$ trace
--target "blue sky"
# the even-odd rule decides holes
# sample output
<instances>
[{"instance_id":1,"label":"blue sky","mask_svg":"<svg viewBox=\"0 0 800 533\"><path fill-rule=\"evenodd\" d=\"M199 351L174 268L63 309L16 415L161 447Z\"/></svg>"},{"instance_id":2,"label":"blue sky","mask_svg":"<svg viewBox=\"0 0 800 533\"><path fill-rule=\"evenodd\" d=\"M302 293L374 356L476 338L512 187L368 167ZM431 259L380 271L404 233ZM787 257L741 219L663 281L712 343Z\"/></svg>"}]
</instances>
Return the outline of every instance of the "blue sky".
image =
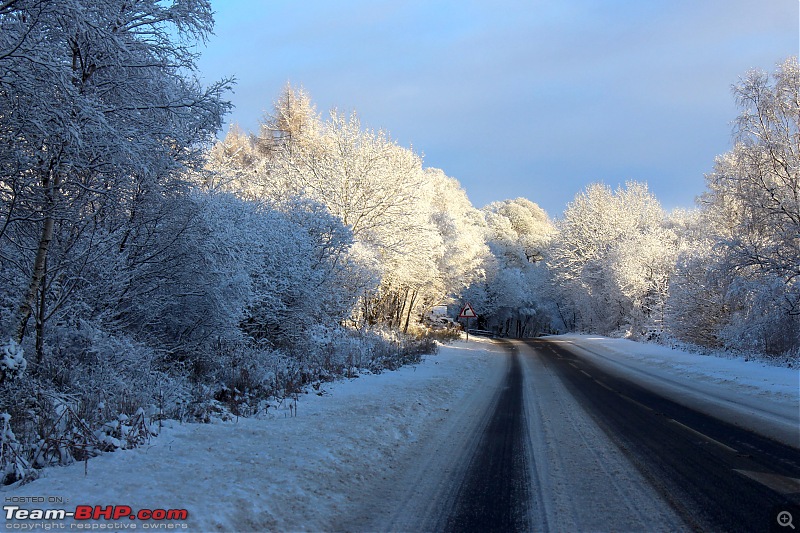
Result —
<instances>
[{"instance_id":1,"label":"blue sky","mask_svg":"<svg viewBox=\"0 0 800 533\"><path fill-rule=\"evenodd\" d=\"M216 28L198 64L204 78L212 81L232 74L238 81L232 100L236 107L229 120L252 132L287 81L307 89L320 112L356 110L367 127L386 129L397 142L424 155L424 166L437 167L459 180L477 208L494 201L523 196L539 204L552 216L559 216L568 202L588 184L599 180L614 186L629 180L646 181L666 208L691 207L704 188L704 174L712 170L715 157L731 148L731 124L737 113L730 87L752 67L770 71L800 48L799 0L691 0L365 1L215 0Z\"/></svg>"}]
</instances>

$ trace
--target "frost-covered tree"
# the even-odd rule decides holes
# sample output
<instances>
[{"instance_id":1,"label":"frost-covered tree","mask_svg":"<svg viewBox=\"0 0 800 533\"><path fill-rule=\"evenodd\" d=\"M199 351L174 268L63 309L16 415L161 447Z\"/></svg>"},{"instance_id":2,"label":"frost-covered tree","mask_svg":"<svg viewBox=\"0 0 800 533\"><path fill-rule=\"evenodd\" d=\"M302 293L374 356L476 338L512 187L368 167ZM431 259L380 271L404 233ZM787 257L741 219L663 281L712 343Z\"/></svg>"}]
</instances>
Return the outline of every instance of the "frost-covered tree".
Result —
<instances>
[{"instance_id":1,"label":"frost-covered tree","mask_svg":"<svg viewBox=\"0 0 800 533\"><path fill-rule=\"evenodd\" d=\"M213 25L210 3L206 0L163 2L156 1L92 0L53 2L18 0L0 5L0 169L1 235L6 273L16 269L11 285L17 289L15 317L4 321L14 339L21 340L41 294L48 271L55 266L48 257L58 229L67 233L90 230L95 224L83 224L83 219L99 219L111 211L136 220L137 199L155 190L175 189L178 172L201 163L203 145L212 138L230 104L221 99L230 82L223 81L203 89L195 76L195 56L190 43L206 38ZM128 246L123 230L119 247Z\"/></svg>"},{"instance_id":2,"label":"frost-covered tree","mask_svg":"<svg viewBox=\"0 0 800 533\"><path fill-rule=\"evenodd\" d=\"M487 244L490 252L481 264L481 278L476 280L464 294L464 298L471 303L480 316L482 325L497 331L502 334L520 337L537 334L546 328L549 318L543 304L544 269L540 262L554 230L553 225L546 213L536 204L524 198L491 203L483 209L486 227Z\"/></svg>"},{"instance_id":3,"label":"frost-covered tree","mask_svg":"<svg viewBox=\"0 0 800 533\"><path fill-rule=\"evenodd\" d=\"M548 254L548 266L569 309L562 309L562 315L573 317L575 323L566 325L600 333L627 332L638 334L650 327L658 327L677 250L677 238L665 225L665 215L660 205L644 184L630 182L614 191L602 184L592 184L568 205L561 220L556 223L558 230Z\"/></svg>"},{"instance_id":4,"label":"frost-covered tree","mask_svg":"<svg viewBox=\"0 0 800 533\"><path fill-rule=\"evenodd\" d=\"M733 237L727 242L738 264L745 266L757 266L760 271L773 273L789 282L800 276L800 140L800 71L796 56L786 60L771 77L761 71L751 71L734 89L735 100L742 111L736 122L736 144L733 151L718 159L715 171L707 177L708 191L703 200L714 210L724 210L729 217L727 221Z\"/></svg>"},{"instance_id":5,"label":"frost-covered tree","mask_svg":"<svg viewBox=\"0 0 800 533\"><path fill-rule=\"evenodd\" d=\"M484 210L485 215L490 232L489 238L496 251L504 255L509 263L522 265L526 263L535 263L542 260L554 231L553 225L546 213L536 204L525 198L490 203Z\"/></svg>"},{"instance_id":6,"label":"frost-covered tree","mask_svg":"<svg viewBox=\"0 0 800 533\"><path fill-rule=\"evenodd\" d=\"M203 177L210 181L206 185L225 190L247 198L259 201L274 201L303 194L302 185L298 182L296 173L287 171L288 161L303 158L305 154L313 153L320 148L320 133L323 123L308 95L302 88L295 89L288 83L274 102L272 111L264 116L256 134L245 133L236 124L230 128L224 139L212 148L207 168L211 171Z\"/></svg>"},{"instance_id":7,"label":"frost-covered tree","mask_svg":"<svg viewBox=\"0 0 800 533\"><path fill-rule=\"evenodd\" d=\"M281 160L284 166L280 171L289 176L300 192L323 203L352 230L355 237L363 242L369 242L388 254L399 250L419 232L420 225L415 208L418 202L422 179L421 161L417 155L393 142L385 132L364 130L358 117L354 113L348 117L333 111L329 120L323 124L321 133L314 143L304 146L295 143L293 151Z\"/></svg>"},{"instance_id":8,"label":"frost-covered tree","mask_svg":"<svg viewBox=\"0 0 800 533\"><path fill-rule=\"evenodd\" d=\"M435 282L435 254L440 244L436 233L429 223L422 199L424 194L421 160L410 150L400 147L383 132L364 130L356 114L346 118L335 111L319 128L309 126L314 120L298 120L281 127L290 128L298 123L307 124L289 136L274 135L276 150L267 172L269 183L290 194L308 197L324 205L351 230L367 262L380 264L382 284L378 293L363 295L362 317L369 322L387 322L396 326L408 321L410 311L416 303L420 287ZM276 128L284 122L277 120L269 132L285 130ZM285 111L275 113L279 117L294 116ZM301 106L302 113L308 113L309 106ZM304 101L301 94L296 97L297 101Z\"/></svg>"},{"instance_id":9,"label":"frost-covered tree","mask_svg":"<svg viewBox=\"0 0 800 533\"><path fill-rule=\"evenodd\" d=\"M800 346L800 234L800 72L796 56L784 61L772 76L760 71L750 71L734 88L734 95L741 112L736 122L735 143L732 151L717 158L714 171L706 177L708 191L699 199L705 212L710 238L720 249L719 260L714 263L733 280L725 296L728 315L727 324L719 333L731 344L774 353L782 352Z\"/></svg>"},{"instance_id":10,"label":"frost-covered tree","mask_svg":"<svg viewBox=\"0 0 800 533\"><path fill-rule=\"evenodd\" d=\"M490 252L486 244L487 225L482 212L474 207L458 181L446 175L441 170L428 168L425 171L425 182L429 192L427 200L430 206L430 220L441 237L443 249L437 260L437 268L443 282L443 294L439 295L443 300L437 303L447 303L446 298L458 298L466 287L484 277L483 264Z\"/></svg>"},{"instance_id":11,"label":"frost-covered tree","mask_svg":"<svg viewBox=\"0 0 800 533\"><path fill-rule=\"evenodd\" d=\"M292 150L296 147L304 145L319 137L322 121L308 93L301 87L296 89L288 82L284 87L280 95L273 104L273 112L265 117L260 126L260 130L256 140L256 145L263 154L267 155L276 150Z\"/></svg>"},{"instance_id":12,"label":"frost-covered tree","mask_svg":"<svg viewBox=\"0 0 800 533\"><path fill-rule=\"evenodd\" d=\"M715 246L708 228L709 223L700 209L693 210L676 210L671 213L666 221L667 227L678 237L678 246L674 269L669 280L669 292L664 308L664 328L671 337L697 345L719 347L719 332L725 320L725 308L724 295L730 282L728 277L720 268L721 249Z\"/></svg>"},{"instance_id":13,"label":"frost-covered tree","mask_svg":"<svg viewBox=\"0 0 800 533\"><path fill-rule=\"evenodd\" d=\"M223 140L216 143L209 151L209 155L206 165L206 172L194 176L203 188L210 190L232 192L255 199L259 198L258 194L248 193L248 186L254 186L254 178L260 163L260 158L256 152L255 142L252 136L244 131L236 124L232 124Z\"/></svg>"},{"instance_id":14,"label":"frost-covered tree","mask_svg":"<svg viewBox=\"0 0 800 533\"><path fill-rule=\"evenodd\" d=\"M670 281L670 292L666 307L666 321L667 330L674 338L697 345L716 348L722 345L720 333L727 320L725 296L731 281L725 273L719 269L719 258L711 240L701 240L684 249L678 256L675 271Z\"/></svg>"},{"instance_id":15,"label":"frost-covered tree","mask_svg":"<svg viewBox=\"0 0 800 533\"><path fill-rule=\"evenodd\" d=\"M275 102L273 111L265 117L258 134L247 138L235 129L214 149L209 169L223 188L247 198L265 202L286 212L285 198L307 198L322 205L351 231L356 245L351 251L369 272L379 272L381 282L378 290L363 292L357 315L362 322L387 324L407 329L412 317L422 314L423 309L439 302L458 284L452 279L462 272L442 273L441 268L448 268L442 231L447 232L447 208L443 206L442 194L451 194L456 202L469 201L435 174L425 174L420 157L411 150L400 146L384 132L365 129L355 113L347 117L333 110L327 120L322 121L305 91L287 85ZM471 212L467 209L457 219L466 220ZM461 242L474 232L466 227Z\"/></svg>"},{"instance_id":16,"label":"frost-covered tree","mask_svg":"<svg viewBox=\"0 0 800 533\"><path fill-rule=\"evenodd\" d=\"M736 143L732 151L718 158L713 172L707 176L708 191L702 199L731 253L732 260L742 267L755 267L760 271L773 273L790 283L800 275L800 208L800 72L796 57L785 60L772 77L760 71L751 71L733 90L742 112L737 120Z\"/></svg>"}]
</instances>

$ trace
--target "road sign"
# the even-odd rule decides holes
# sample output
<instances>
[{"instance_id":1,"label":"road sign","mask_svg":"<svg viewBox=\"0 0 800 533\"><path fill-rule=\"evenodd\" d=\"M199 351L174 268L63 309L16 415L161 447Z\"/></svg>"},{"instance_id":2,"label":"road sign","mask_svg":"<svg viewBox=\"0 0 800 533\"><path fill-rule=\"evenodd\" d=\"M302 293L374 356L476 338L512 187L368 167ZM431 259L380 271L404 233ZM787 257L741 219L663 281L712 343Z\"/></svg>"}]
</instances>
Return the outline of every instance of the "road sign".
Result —
<instances>
[{"instance_id":1,"label":"road sign","mask_svg":"<svg viewBox=\"0 0 800 533\"><path fill-rule=\"evenodd\" d=\"M466 319L467 325L465 329L466 333L466 337L467 343L469 340L469 320L472 318L477 318L477 315L470 303L467 303L461 311L458 318Z\"/></svg>"},{"instance_id":2,"label":"road sign","mask_svg":"<svg viewBox=\"0 0 800 533\"><path fill-rule=\"evenodd\" d=\"M478 316L477 315L471 305L471 304L467 303L461 311L460 315L459 313L459 318L475 318Z\"/></svg>"}]
</instances>

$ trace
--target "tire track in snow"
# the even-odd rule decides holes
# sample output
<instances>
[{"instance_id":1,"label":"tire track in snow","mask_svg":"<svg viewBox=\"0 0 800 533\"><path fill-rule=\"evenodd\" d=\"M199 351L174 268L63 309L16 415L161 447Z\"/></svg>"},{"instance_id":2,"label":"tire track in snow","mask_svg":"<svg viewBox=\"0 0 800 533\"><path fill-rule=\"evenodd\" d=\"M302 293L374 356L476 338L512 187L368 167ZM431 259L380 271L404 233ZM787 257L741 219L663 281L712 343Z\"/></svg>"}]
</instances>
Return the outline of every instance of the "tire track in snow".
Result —
<instances>
[{"instance_id":1,"label":"tire track in snow","mask_svg":"<svg viewBox=\"0 0 800 533\"><path fill-rule=\"evenodd\" d=\"M530 484L526 438L526 430L523 406L523 375L516 347L507 344L511 351L510 364L500 396L493 410L487 427L483 430L479 445L470 463L469 470L459 490L454 511L447 521L445 531L458 532L526 531L530 529L529 516Z\"/></svg>"}]
</instances>

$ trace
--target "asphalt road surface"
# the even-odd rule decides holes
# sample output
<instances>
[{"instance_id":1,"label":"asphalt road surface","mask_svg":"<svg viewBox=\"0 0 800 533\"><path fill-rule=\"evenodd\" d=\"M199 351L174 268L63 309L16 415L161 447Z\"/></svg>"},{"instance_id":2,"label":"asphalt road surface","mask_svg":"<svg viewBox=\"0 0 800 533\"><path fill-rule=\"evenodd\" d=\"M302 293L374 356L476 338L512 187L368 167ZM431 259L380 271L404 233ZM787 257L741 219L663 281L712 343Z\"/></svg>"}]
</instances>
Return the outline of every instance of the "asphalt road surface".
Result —
<instances>
[{"instance_id":1,"label":"asphalt road surface","mask_svg":"<svg viewBox=\"0 0 800 533\"><path fill-rule=\"evenodd\" d=\"M775 518L780 509L796 509L800 502L800 451L677 404L626 380L612 376L574 354L563 345L540 340L527 341L555 369L570 391L598 424L625 453L649 481L679 514L692 529L723 531L764 531L781 529Z\"/></svg>"},{"instance_id":2,"label":"asphalt road surface","mask_svg":"<svg viewBox=\"0 0 800 533\"><path fill-rule=\"evenodd\" d=\"M566 345L540 340L505 342L511 356L505 380L464 475L442 526L447 531L609 530L644 531L683 529L709 531L790 531L776 522L777 513L790 509L800 527L800 451L679 405L629 381L610 375L570 351ZM573 412L562 385L595 427ZM598 428L613 444L614 451L594 432ZM630 473L624 464L627 460L637 473Z\"/></svg>"}]
</instances>

